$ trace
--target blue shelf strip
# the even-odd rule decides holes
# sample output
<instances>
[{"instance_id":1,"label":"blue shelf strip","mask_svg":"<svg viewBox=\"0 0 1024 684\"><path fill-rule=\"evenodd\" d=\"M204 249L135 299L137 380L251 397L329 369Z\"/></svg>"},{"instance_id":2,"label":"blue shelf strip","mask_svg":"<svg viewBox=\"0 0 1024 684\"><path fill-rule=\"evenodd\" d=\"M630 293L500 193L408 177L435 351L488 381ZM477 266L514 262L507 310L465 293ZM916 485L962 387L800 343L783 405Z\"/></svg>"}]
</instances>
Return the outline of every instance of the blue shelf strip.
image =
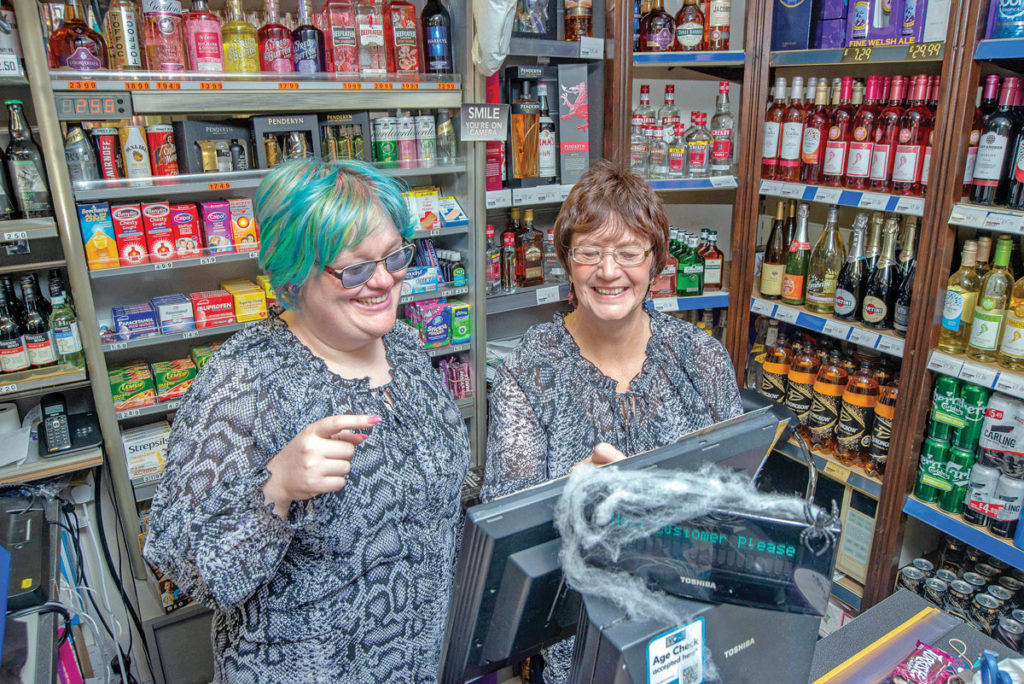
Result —
<instances>
[{"instance_id":1,"label":"blue shelf strip","mask_svg":"<svg viewBox=\"0 0 1024 684\"><path fill-rule=\"evenodd\" d=\"M729 303L729 293L725 291L712 292L697 296L685 297L674 297L657 298L652 301L656 310L665 312L698 310L702 309L727 308Z\"/></svg>"},{"instance_id":2,"label":"blue shelf strip","mask_svg":"<svg viewBox=\"0 0 1024 684\"><path fill-rule=\"evenodd\" d=\"M1007 38L1005 39L999 39L983 40L979 42L974 58L977 60L999 60L1024 59L1024 38Z\"/></svg>"},{"instance_id":3,"label":"blue shelf strip","mask_svg":"<svg viewBox=\"0 0 1024 684\"><path fill-rule=\"evenodd\" d=\"M881 333L835 319L812 314L795 307L775 303L752 296L750 306L751 312L768 317L841 340L849 341L860 346L876 349L889 355L903 358L904 340L893 334Z\"/></svg>"},{"instance_id":4,"label":"blue shelf strip","mask_svg":"<svg viewBox=\"0 0 1024 684\"><path fill-rule=\"evenodd\" d=\"M715 52L669 52L647 53L634 53L633 58L634 64L640 66L648 65L671 66L706 65L718 65L741 64L745 62L745 55L743 51L717 51Z\"/></svg>"},{"instance_id":5,"label":"blue shelf strip","mask_svg":"<svg viewBox=\"0 0 1024 684\"><path fill-rule=\"evenodd\" d=\"M891 212L916 216L923 216L924 206L924 197L895 196L879 193L850 190L776 181L761 180L759 193L763 195L782 197L810 202L817 202L864 209Z\"/></svg>"},{"instance_id":6,"label":"blue shelf strip","mask_svg":"<svg viewBox=\"0 0 1024 684\"><path fill-rule=\"evenodd\" d=\"M1005 562L1016 568L1024 568L1024 551L1014 546L1008 541L1004 541L990 534L982 528L975 527L930 505L908 496L902 509L905 513L988 554Z\"/></svg>"},{"instance_id":7,"label":"blue shelf strip","mask_svg":"<svg viewBox=\"0 0 1024 684\"><path fill-rule=\"evenodd\" d=\"M648 183L653 190L685 190L708 189L733 189L737 187L737 179L733 176L721 176L709 178L675 179L649 179Z\"/></svg>"}]
</instances>

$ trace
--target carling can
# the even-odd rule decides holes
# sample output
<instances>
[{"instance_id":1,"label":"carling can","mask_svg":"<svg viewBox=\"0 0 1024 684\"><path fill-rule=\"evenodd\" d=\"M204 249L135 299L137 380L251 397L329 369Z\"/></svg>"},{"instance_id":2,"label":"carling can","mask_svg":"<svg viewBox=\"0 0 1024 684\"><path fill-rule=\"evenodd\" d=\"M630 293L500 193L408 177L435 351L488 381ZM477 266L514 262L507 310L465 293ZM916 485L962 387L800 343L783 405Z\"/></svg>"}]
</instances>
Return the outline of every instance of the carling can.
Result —
<instances>
[{"instance_id":1,"label":"carling can","mask_svg":"<svg viewBox=\"0 0 1024 684\"><path fill-rule=\"evenodd\" d=\"M994 535L1005 538L1010 538L1014 536L1024 500L1024 481L1002 474L999 479L993 501L989 509L989 514L992 519L990 526L990 530Z\"/></svg>"},{"instance_id":2,"label":"carling can","mask_svg":"<svg viewBox=\"0 0 1024 684\"><path fill-rule=\"evenodd\" d=\"M961 579L972 587L973 591L978 592L983 591L987 584L987 582L985 578L977 573L973 572L965 572Z\"/></svg>"},{"instance_id":3,"label":"carling can","mask_svg":"<svg viewBox=\"0 0 1024 684\"><path fill-rule=\"evenodd\" d=\"M991 393L987 388L965 383L960 392L960 398L963 403L964 418L965 426L954 430L952 441L952 446L974 451L978 446L985 418L985 413Z\"/></svg>"},{"instance_id":4,"label":"carling can","mask_svg":"<svg viewBox=\"0 0 1024 684\"><path fill-rule=\"evenodd\" d=\"M179 175L179 169L172 125L159 124L146 127L147 140L151 159L153 175L158 176L174 176Z\"/></svg>"},{"instance_id":5,"label":"carling can","mask_svg":"<svg viewBox=\"0 0 1024 684\"><path fill-rule=\"evenodd\" d=\"M994 393L991 397L985 412L985 418L979 443L979 458L983 457L993 465L1001 468L1012 454L1015 466L1020 460L1020 453L1024 446L1024 402L999 393Z\"/></svg>"},{"instance_id":6,"label":"carling can","mask_svg":"<svg viewBox=\"0 0 1024 684\"><path fill-rule=\"evenodd\" d=\"M981 562L983 563L976 563L972 571L980 575L990 582L994 582L1001 572L989 563Z\"/></svg>"},{"instance_id":7,"label":"carling can","mask_svg":"<svg viewBox=\"0 0 1024 684\"><path fill-rule=\"evenodd\" d=\"M373 150L374 162L392 164L398 161L398 121L396 117L385 116L374 119L374 133Z\"/></svg>"},{"instance_id":8,"label":"carling can","mask_svg":"<svg viewBox=\"0 0 1024 684\"><path fill-rule=\"evenodd\" d=\"M959 579L957 573L949 569L945 568L941 568L935 571L935 577L945 582L947 585L954 580Z\"/></svg>"},{"instance_id":9,"label":"carling can","mask_svg":"<svg viewBox=\"0 0 1024 684\"><path fill-rule=\"evenodd\" d=\"M939 491L936 487L944 482L945 467L949 457L949 444L928 436L923 442L919 463L919 473L914 495L919 499L926 502L936 502L939 497Z\"/></svg>"},{"instance_id":10,"label":"carling can","mask_svg":"<svg viewBox=\"0 0 1024 684\"><path fill-rule=\"evenodd\" d=\"M970 475L975 459L973 450L954 447L949 450L949 456L946 466L945 475L951 487L948 491L939 491L938 504L942 510L956 514L961 512L966 497Z\"/></svg>"},{"instance_id":11,"label":"carling can","mask_svg":"<svg viewBox=\"0 0 1024 684\"><path fill-rule=\"evenodd\" d=\"M989 506L993 501L1000 476L998 469L978 459L972 469L964 506L962 512L963 519L968 523L979 526L987 526L990 520L988 512Z\"/></svg>"},{"instance_id":12,"label":"carling can","mask_svg":"<svg viewBox=\"0 0 1024 684\"><path fill-rule=\"evenodd\" d=\"M1014 652L1020 654L1024 645L1024 625L1011 617L1000 617L995 635L996 640L1006 646Z\"/></svg>"},{"instance_id":13,"label":"carling can","mask_svg":"<svg viewBox=\"0 0 1024 684\"><path fill-rule=\"evenodd\" d=\"M986 593L994 597L999 603L1000 611L1004 612L1009 607L1012 596L1010 592L998 584L988 585L986 589Z\"/></svg>"},{"instance_id":14,"label":"carling can","mask_svg":"<svg viewBox=\"0 0 1024 684\"><path fill-rule=\"evenodd\" d=\"M997 579L998 584L1009 592L1012 598L1018 594L1024 586L1019 580L1009 575L1003 575Z\"/></svg>"}]
</instances>

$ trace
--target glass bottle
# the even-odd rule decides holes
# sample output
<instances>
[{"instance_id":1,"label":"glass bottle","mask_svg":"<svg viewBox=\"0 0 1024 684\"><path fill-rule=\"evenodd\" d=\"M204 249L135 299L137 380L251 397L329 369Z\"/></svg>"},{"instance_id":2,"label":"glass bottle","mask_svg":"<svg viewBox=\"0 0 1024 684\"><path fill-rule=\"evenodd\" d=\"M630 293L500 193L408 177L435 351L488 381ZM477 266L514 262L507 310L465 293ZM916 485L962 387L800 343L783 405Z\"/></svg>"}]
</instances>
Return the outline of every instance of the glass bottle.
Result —
<instances>
[{"instance_id":1,"label":"glass bottle","mask_svg":"<svg viewBox=\"0 0 1024 684\"><path fill-rule=\"evenodd\" d=\"M841 410L841 399L848 383L848 373L842 362L842 354L835 349L829 353L828 361L822 364L813 386L812 404L807 425L809 435L808 440L816 451L833 452L836 446L835 433Z\"/></svg>"},{"instance_id":2,"label":"glass bottle","mask_svg":"<svg viewBox=\"0 0 1024 684\"><path fill-rule=\"evenodd\" d=\"M705 49L711 51L728 51L730 43L731 0L709 0L707 4L708 10L706 19L705 44Z\"/></svg>"},{"instance_id":3,"label":"glass bottle","mask_svg":"<svg viewBox=\"0 0 1024 684\"><path fill-rule=\"evenodd\" d=\"M107 63L112 70L123 71L142 70L146 69L145 54L142 43L143 22L140 9L134 0L113 0L110 4L104 20L104 31L107 50Z\"/></svg>"},{"instance_id":4,"label":"glass bottle","mask_svg":"<svg viewBox=\"0 0 1024 684\"><path fill-rule=\"evenodd\" d=\"M528 209L524 211L523 222L523 232L519 239L519 251L516 258L522 262L522 278L519 285L523 287L538 286L544 284L543 253L543 237L540 231L535 228L533 209Z\"/></svg>"},{"instance_id":5,"label":"glass bottle","mask_svg":"<svg viewBox=\"0 0 1024 684\"><path fill-rule=\"evenodd\" d=\"M991 237L984 235L977 238L977 247L976 268L979 279L983 279L991 269L991 265L989 260L991 251Z\"/></svg>"},{"instance_id":6,"label":"glass bottle","mask_svg":"<svg viewBox=\"0 0 1024 684\"><path fill-rule=\"evenodd\" d=\"M644 178L649 177L649 169L648 165L649 155L648 140L646 132L646 128L642 126L638 127L634 126L631 131L630 144L630 171ZM685 155L685 141L684 144L684 153Z\"/></svg>"},{"instance_id":7,"label":"glass bottle","mask_svg":"<svg viewBox=\"0 0 1024 684\"><path fill-rule=\"evenodd\" d=\"M24 303L16 294L11 276L0 276L0 289L2 289L11 312L16 322L21 326L24 324L26 317L26 311Z\"/></svg>"},{"instance_id":8,"label":"glass bottle","mask_svg":"<svg viewBox=\"0 0 1024 684\"><path fill-rule=\"evenodd\" d=\"M0 221L12 220L17 217L17 212L14 195L12 190L8 183L7 174L5 170L7 166L6 157L1 147L0 150Z\"/></svg>"},{"instance_id":9,"label":"glass bottle","mask_svg":"<svg viewBox=\"0 0 1024 684\"><path fill-rule=\"evenodd\" d=\"M895 252L895 245L899 224L895 217L890 217L886 222L883 232L883 240L881 253L875 266L868 278L864 291L864 299L861 311L862 320L866 326L876 329L887 329L892 327L897 289L898 268Z\"/></svg>"},{"instance_id":10,"label":"glass bottle","mask_svg":"<svg viewBox=\"0 0 1024 684\"><path fill-rule=\"evenodd\" d=\"M558 259L554 241L554 229L548 229L545 236L544 244L543 259L544 282L548 284L559 284L567 282L567 277L564 269Z\"/></svg>"},{"instance_id":11,"label":"glass bottle","mask_svg":"<svg viewBox=\"0 0 1024 684\"><path fill-rule=\"evenodd\" d=\"M925 149L932 127L932 115L926 104L927 76L919 76L911 78L911 106L905 110L900 120L899 141L896 147L892 179L892 193L898 195L921 195L921 180Z\"/></svg>"},{"instance_id":12,"label":"glass bottle","mask_svg":"<svg viewBox=\"0 0 1024 684\"><path fill-rule=\"evenodd\" d=\"M557 174L558 147L555 121L551 118L549 110L548 87L547 83L538 83L537 89L540 106L540 112L538 122L538 177L547 179L551 182L555 181Z\"/></svg>"},{"instance_id":13,"label":"glass bottle","mask_svg":"<svg viewBox=\"0 0 1024 684\"><path fill-rule=\"evenodd\" d=\"M828 139L829 124L828 95L828 85L826 79L822 79L817 82L814 98L813 108L808 111L804 124L801 151L800 181L809 184L820 184L822 180L825 146L824 141Z\"/></svg>"},{"instance_id":14,"label":"glass bottle","mask_svg":"<svg viewBox=\"0 0 1024 684\"><path fill-rule=\"evenodd\" d=\"M865 264L866 268L864 286L866 287L868 277L871 275L877 263L881 250L882 232L885 219L881 212L872 212L869 222L865 252Z\"/></svg>"},{"instance_id":15,"label":"glass bottle","mask_svg":"<svg viewBox=\"0 0 1024 684\"><path fill-rule=\"evenodd\" d=\"M384 11L387 67L388 73L394 73L401 77L416 77L421 69L416 12L415 6L406 0L390 0L386 5Z\"/></svg>"},{"instance_id":16,"label":"glass bottle","mask_svg":"<svg viewBox=\"0 0 1024 684\"><path fill-rule=\"evenodd\" d=\"M865 273L865 255L864 250L868 218L866 213L858 213L854 221L852 243L848 258L839 273L836 284L833 314L838 319L849 321L856 321L862 304L863 286L866 280Z\"/></svg>"},{"instance_id":17,"label":"glass bottle","mask_svg":"<svg viewBox=\"0 0 1024 684\"><path fill-rule=\"evenodd\" d=\"M880 394L880 387L871 368L871 361L861 361L859 370L851 377L843 395L838 424L836 428L836 460L845 465L865 465L870 447L870 438L874 417L874 413Z\"/></svg>"},{"instance_id":18,"label":"glass bottle","mask_svg":"<svg viewBox=\"0 0 1024 684\"><path fill-rule=\"evenodd\" d=\"M871 165L869 176L870 188L875 191L888 192L892 189L892 178L896 147L899 143L900 121L904 111L903 102L906 90L906 79L902 76L893 76L890 85L888 104L879 113L875 122L873 135L874 143L872 150Z\"/></svg>"},{"instance_id":19,"label":"glass bottle","mask_svg":"<svg viewBox=\"0 0 1024 684\"><path fill-rule=\"evenodd\" d=\"M674 50L685 52L701 51L705 49L704 35L705 31L705 16L701 10L697 0L684 0L683 4L675 19L675 39Z\"/></svg>"},{"instance_id":20,"label":"glass bottle","mask_svg":"<svg viewBox=\"0 0 1024 684\"><path fill-rule=\"evenodd\" d=\"M653 0L651 9L642 16L640 24L641 45L644 52L664 52L672 49L675 30L675 23L672 17L664 9L663 0Z\"/></svg>"},{"instance_id":21,"label":"glass bottle","mask_svg":"<svg viewBox=\"0 0 1024 684\"><path fill-rule=\"evenodd\" d=\"M454 64L451 37L451 19L448 11L440 0L427 0L421 16L422 29L426 48L425 72L429 74L452 74L454 70Z\"/></svg>"},{"instance_id":22,"label":"glass bottle","mask_svg":"<svg viewBox=\"0 0 1024 684\"><path fill-rule=\"evenodd\" d=\"M145 29L144 34L147 68L152 71L183 71L188 69L187 54L185 46L184 21L180 0L143 0L142 6Z\"/></svg>"},{"instance_id":23,"label":"glass bottle","mask_svg":"<svg viewBox=\"0 0 1024 684\"><path fill-rule=\"evenodd\" d=\"M716 99L716 111L711 121L711 133L713 141L711 155L711 174L714 176L731 175L734 162L734 147L733 140L734 118L730 110L729 99L729 81L719 81L719 94ZM713 2L721 2L721 0L713 0ZM728 40L726 33L726 45Z\"/></svg>"},{"instance_id":24,"label":"glass bottle","mask_svg":"<svg viewBox=\"0 0 1024 684\"><path fill-rule=\"evenodd\" d=\"M292 31L280 23L277 4L277 0L267 0L264 23L257 32L260 71L264 72L289 73L295 71L294 52L294 47Z\"/></svg>"},{"instance_id":25,"label":"glass bottle","mask_svg":"<svg viewBox=\"0 0 1024 684\"><path fill-rule=\"evenodd\" d=\"M59 68L87 71L108 68L107 47L103 37L85 22L84 13L76 0L71 0L64 5L64 19L60 26L51 34L48 42L51 57Z\"/></svg>"},{"instance_id":26,"label":"glass bottle","mask_svg":"<svg viewBox=\"0 0 1024 684\"><path fill-rule=\"evenodd\" d=\"M988 362L997 360L1003 325L1007 307L1014 283L1013 275L1008 266L1012 249L1012 240L1007 236L1000 236L996 248L993 268L982 280L973 318L967 352L967 356L975 361Z\"/></svg>"},{"instance_id":27,"label":"glass bottle","mask_svg":"<svg viewBox=\"0 0 1024 684\"><path fill-rule=\"evenodd\" d=\"M648 155L648 177L654 179L661 179L669 177L669 147L665 142L663 136L661 124L656 123L648 128L647 145L649 150Z\"/></svg>"},{"instance_id":28,"label":"glass bottle","mask_svg":"<svg viewBox=\"0 0 1024 684\"><path fill-rule=\"evenodd\" d=\"M844 182L848 156L852 133L852 125L855 109L851 103L853 84L853 77L842 77L839 104L831 111L829 133L825 148L825 156L823 166L823 182L826 186L841 187Z\"/></svg>"},{"instance_id":29,"label":"glass bottle","mask_svg":"<svg viewBox=\"0 0 1024 684\"><path fill-rule=\"evenodd\" d=\"M592 37L593 10L592 5L579 1L575 2L565 2L564 37L565 41L578 41L583 37ZM634 43L638 42L638 34L634 32Z\"/></svg>"},{"instance_id":30,"label":"glass bottle","mask_svg":"<svg viewBox=\"0 0 1024 684\"><path fill-rule=\"evenodd\" d=\"M1010 77L1003 80L998 108L985 118L980 139L972 184L971 201L979 204L990 205L997 203L997 196L1000 182L1009 172L1008 166L1011 162L1010 145L1021 124L1015 113L1015 102L1021 83L1017 77Z\"/></svg>"},{"instance_id":31,"label":"glass bottle","mask_svg":"<svg viewBox=\"0 0 1024 684\"><path fill-rule=\"evenodd\" d=\"M1000 366L1014 371L1024 370L1024 276L1014 284L1004 324L1005 328L999 350L998 362Z\"/></svg>"},{"instance_id":32,"label":"glass bottle","mask_svg":"<svg viewBox=\"0 0 1024 684\"><path fill-rule=\"evenodd\" d=\"M718 291L722 289L722 277L724 258L724 253L717 247L717 232L709 230L708 245L703 255L704 259L704 291Z\"/></svg>"},{"instance_id":33,"label":"glass bottle","mask_svg":"<svg viewBox=\"0 0 1024 684\"><path fill-rule=\"evenodd\" d=\"M813 345L809 344L801 347L798 342L794 347L794 355L787 376L787 390L784 403L786 407L793 411L799 420L798 432L805 436L809 433L808 422L813 400L813 388L820 365L820 361L814 351Z\"/></svg>"},{"instance_id":34,"label":"glass bottle","mask_svg":"<svg viewBox=\"0 0 1024 684\"><path fill-rule=\"evenodd\" d=\"M786 263L785 273L783 278L781 296L784 303L794 305L803 305L805 300L810 252L807 224L809 207L806 203L800 203L797 212L797 222L795 234L789 246Z\"/></svg>"},{"instance_id":35,"label":"glass bottle","mask_svg":"<svg viewBox=\"0 0 1024 684\"><path fill-rule=\"evenodd\" d=\"M12 183L12 192L22 218L34 218L52 216L53 208L43 158L38 146L33 139L23 111L23 104L21 100L5 100L9 115L8 128L10 141L6 151L6 163L8 175Z\"/></svg>"},{"instance_id":36,"label":"glass bottle","mask_svg":"<svg viewBox=\"0 0 1024 684\"><path fill-rule=\"evenodd\" d=\"M899 284L894 309L893 327L898 336L905 337L909 326L910 306L916 271L915 243L916 225L917 217L907 217L904 229L903 244L899 260Z\"/></svg>"},{"instance_id":37,"label":"glass bottle","mask_svg":"<svg viewBox=\"0 0 1024 684\"><path fill-rule=\"evenodd\" d=\"M839 207L833 205L829 209L825 227L810 256L806 297L806 308L816 313L829 314L834 310L838 278L846 258L845 248L838 227Z\"/></svg>"},{"instance_id":38,"label":"glass bottle","mask_svg":"<svg viewBox=\"0 0 1024 684\"><path fill-rule=\"evenodd\" d=\"M704 178L710 176L710 153L713 143L712 135L705 126L707 120L705 112L691 112L692 127L686 137L687 155L687 178Z\"/></svg>"},{"instance_id":39,"label":"glass bottle","mask_svg":"<svg viewBox=\"0 0 1024 684\"><path fill-rule=\"evenodd\" d=\"M457 143L452 120L447 110L443 110L438 116L444 118L436 127L436 148L439 164L454 164L457 158ZM362 158L363 140L360 127L355 127L355 132L353 136L353 151L355 158Z\"/></svg>"},{"instance_id":40,"label":"glass bottle","mask_svg":"<svg viewBox=\"0 0 1024 684\"><path fill-rule=\"evenodd\" d=\"M214 72L219 73L224 71L223 49L221 38L221 23L219 17L208 9L207 0L193 0L191 10L185 14L185 25L188 59L192 70L199 72Z\"/></svg>"},{"instance_id":41,"label":"glass bottle","mask_svg":"<svg viewBox=\"0 0 1024 684\"><path fill-rule=\"evenodd\" d=\"M383 9L379 2L372 0L358 1L355 7L356 33L357 37L359 64L359 73L365 78L383 78L386 73L386 52L383 23Z\"/></svg>"},{"instance_id":42,"label":"glass bottle","mask_svg":"<svg viewBox=\"0 0 1024 684\"><path fill-rule=\"evenodd\" d=\"M486 241L484 265L484 269L486 278L486 293L488 297L499 293L502 285L501 268L501 247L498 243L495 237L495 228L494 224L487 224L485 232Z\"/></svg>"},{"instance_id":43,"label":"glass bottle","mask_svg":"<svg viewBox=\"0 0 1024 684\"><path fill-rule=\"evenodd\" d=\"M759 288L761 296L771 299L777 299L781 297L782 282L785 271L787 248L785 241L785 200L778 200L775 218L767 241L765 254L762 262L761 277Z\"/></svg>"},{"instance_id":44,"label":"glass bottle","mask_svg":"<svg viewBox=\"0 0 1024 684\"><path fill-rule=\"evenodd\" d=\"M10 373L28 369L30 365L29 357L22 338L22 332L21 327L3 289L0 289L0 373Z\"/></svg>"},{"instance_id":45,"label":"glass bottle","mask_svg":"<svg viewBox=\"0 0 1024 684\"><path fill-rule=\"evenodd\" d=\"M675 137L676 127L680 122L680 112L678 108L675 104L675 98L674 85L670 84L665 86L664 100L664 104L657 114L657 120L661 125L665 142L670 145Z\"/></svg>"},{"instance_id":46,"label":"glass bottle","mask_svg":"<svg viewBox=\"0 0 1024 684\"><path fill-rule=\"evenodd\" d=\"M256 29L246 21L242 8L241 0L228 0L228 19L223 25L221 30L225 65L225 71L229 73L258 73L260 69L259 54Z\"/></svg>"},{"instance_id":47,"label":"glass bottle","mask_svg":"<svg viewBox=\"0 0 1024 684\"><path fill-rule=\"evenodd\" d=\"M793 357L787 343L787 338L780 334L777 339L776 345L769 350L762 367L760 393L770 399L781 404L785 399L787 392L788 376Z\"/></svg>"},{"instance_id":48,"label":"glass bottle","mask_svg":"<svg viewBox=\"0 0 1024 684\"><path fill-rule=\"evenodd\" d=\"M960 267L948 280L945 294L937 347L941 351L953 354L963 354L966 350L981 281L975 267L977 243L971 240L964 242Z\"/></svg>"},{"instance_id":49,"label":"glass bottle","mask_svg":"<svg viewBox=\"0 0 1024 684\"><path fill-rule=\"evenodd\" d=\"M322 11L325 18L326 26L325 37L327 45L328 69L334 73L355 74L359 72L360 59L356 31L355 9L351 0L329 0L324 5Z\"/></svg>"},{"instance_id":50,"label":"glass bottle","mask_svg":"<svg viewBox=\"0 0 1024 684\"><path fill-rule=\"evenodd\" d=\"M23 342L32 367L36 368L54 365L57 360L49 332L48 315L35 291L30 280L26 276L21 282L25 304L26 316L22 329Z\"/></svg>"},{"instance_id":51,"label":"glass bottle","mask_svg":"<svg viewBox=\"0 0 1024 684\"><path fill-rule=\"evenodd\" d=\"M687 149L683 126L680 122L675 125L675 134L668 146L669 171L668 172L669 178L678 179L685 178L687 171Z\"/></svg>"},{"instance_id":52,"label":"glass bottle","mask_svg":"<svg viewBox=\"0 0 1024 684\"><path fill-rule=\"evenodd\" d=\"M761 178L768 180L774 180L778 174L778 160L781 141L781 127L785 117L786 105L786 78L777 76L773 102L765 114L762 157L762 165Z\"/></svg>"},{"instance_id":53,"label":"glass bottle","mask_svg":"<svg viewBox=\"0 0 1024 684\"><path fill-rule=\"evenodd\" d=\"M980 139L986 116L997 109L1001 78L995 74L991 74L986 77L983 91L980 95L981 100L979 105L975 108L971 130L968 137L967 158L965 165L963 196L969 196L972 187L972 183ZM1018 161L1021 155L1018 148Z\"/></svg>"},{"instance_id":54,"label":"glass bottle","mask_svg":"<svg viewBox=\"0 0 1024 684\"><path fill-rule=\"evenodd\" d=\"M293 52L295 71L302 73L317 73L325 70L325 43L323 33L312 22L312 13L311 0L299 0L299 7L298 24L292 32Z\"/></svg>"},{"instance_id":55,"label":"glass bottle","mask_svg":"<svg viewBox=\"0 0 1024 684\"><path fill-rule=\"evenodd\" d=\"M873 75L866 78L866 90L863 103L859 104L853 118L849 154L846 169L846 187L865 190L870 187L870 173L874 142L874 127L880 111L879 102L879 77Z\"/></svg>"},{"instance_id":56,"label":"glass bottle","mask_svg":"<svg viewBox=\"0 0 1024 684\"><path fill-rule=\"evenodd\" d=\"M869 474L880 478L884 476L892 432L892 426L895 416L895 409L898 397L898 385L895 381L884 384L880 382L880 393L875 409L873 425L870 440L869 459L864 468Z\"/></svg>"},{"instance_id":57,"label":"glass bottle","mask_svg":"<svg viewBox=\"0 0 1024 684\"><path fill-rule=\"evenodd\" d=\"M696 296L703 294L704 267L704 259L697 250L697 238L689 235L686 239L686 252L681 252L678 258L677 273L677 293L679 297Z\"/></svg>"},{"instance_id":58,"label":"glass bottle","mask_svg":"<svg viewBox=\"0 0 1024 684\"><path fill-rule=\"evenodd\" d=\"M790 102L784 113L779 151L777 178L784 181L798 182L800 178L801 166L801 148L807 111L802 100L803 94L803 78L797 75L792 82Z\"/></svg>"},{"instance_id":59,"label":"glass bottle","mask_svg":"<svg viewBox=\"0 0 1024 684\"><path fill-rule=\"evenodd\" d=\"M517 286L517 281L516 272L517 268L516 247L516 235L510 231L503 234L503 243L501 267L501 281L503 294L512 294L516 292Z\"/></svg>"},{"instance_id":60,"label":"glass bottle","mask_svg":"<svg viewBox=\"0 0 1024 684\"><path fill-rule=\"evenodd\" d=\"M97 154L81 125L70 125L65 140L65 159L72 182L99 180L100 177ZM0 209L0 214L4 213Z\"/></svg>"},{"instance_id":61,"label":"glass bottle","mask_svg":"<svg viewBox=\"0 0 1024 684\"><path fill-rule=\"evenodd\" d=\"M514 178L535 178L538 174L538 144L540 104L530 96L530 81L523 80L521 96L511 106L511 130L512 174Z\"/></svg>"},{"instance_id":62,"label":"glass bottle","mask_svg":"<svg viewBox=\"0 0 1024 684\"><path fill-rule=\"evenodd\" d=\"M79 368L85 368L85 358L81 336L79 330L76 316L70 305L65 300L65 295L61 293L51 299L52 309L49 320L49 324L56 347L57 361L62 364L66 364Z\"/></svg>"}]
</instances>

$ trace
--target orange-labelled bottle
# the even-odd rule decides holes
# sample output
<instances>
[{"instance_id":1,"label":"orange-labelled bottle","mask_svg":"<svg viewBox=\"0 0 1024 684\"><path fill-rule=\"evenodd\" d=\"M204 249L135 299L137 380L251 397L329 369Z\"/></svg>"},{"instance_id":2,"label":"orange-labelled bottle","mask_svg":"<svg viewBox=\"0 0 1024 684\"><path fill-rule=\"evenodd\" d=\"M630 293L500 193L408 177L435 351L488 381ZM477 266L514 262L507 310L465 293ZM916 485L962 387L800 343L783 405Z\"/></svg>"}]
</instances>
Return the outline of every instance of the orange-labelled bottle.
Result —
<instances>
[{"instance_id":1,"label":"orange-labelled bottle","mask_svg":"<svg viewBox=\"0 0 1024 684\"><path fill-rule=\"evenodd\" d=\"M820 361L815 353L813 345L809 343L795 346L795 354L787 378L787 391L784 405L795 413L799 419L800 423L798 430L805 438L809 435L807 424L813 401L813 388L820 365Z\"/></svg>"},{"instance_id":2,"label":"orange-labelled bottle","mask_svg":"<svg viewBox=\"0 0 1024 684\"><path fill-rule=\"evenodd\" d=\"M781 404L785 399L789 372L793 356L787 345L786 337L780 335L775 346L769 352L764 362L760 389L761 393Z\"/></svg>"},{"instance_id":3,"label":"orange-labelled bottle","mask_svg":"<svg viewBox=\"0 0 1024 684\"><path fill-rule=\"evenodd\" d=\"M875 410L880 394L880 387L874 376L870 361L862 361L859 370L851 378L843 394L839 420L836 430L836 458L845 465L864 465L869 448Z\"/></svg>"},{"instance_id":4,"label":"orange-labelled bottle","mask_svg":"<svg viewBox=\"0 0 1024 684\"><path fill-rule=\"evenodd\" d=\"M833 350L829 355L828 361L821 366L813 386L812 405L807 424L810 443L815 450L830 452L835 449L835 431L838 424L841 407L841 399L847 385L849 376L842 363L842 354L837 350Z\"/></svg>"}]
</instances>

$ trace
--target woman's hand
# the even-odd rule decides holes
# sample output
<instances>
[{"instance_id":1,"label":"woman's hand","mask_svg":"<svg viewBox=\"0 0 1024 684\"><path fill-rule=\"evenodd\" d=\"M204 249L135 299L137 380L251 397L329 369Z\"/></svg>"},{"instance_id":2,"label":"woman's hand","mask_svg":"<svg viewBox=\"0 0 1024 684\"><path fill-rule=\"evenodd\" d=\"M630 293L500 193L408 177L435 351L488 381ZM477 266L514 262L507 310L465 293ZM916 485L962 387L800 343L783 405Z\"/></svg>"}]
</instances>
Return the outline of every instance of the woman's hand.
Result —
<instances>
[{"instance_id":1,"label":"woman's hand","mask_svg":"<svg viewBox=\"0 0 1024 684\"><path fill-rule=\"evenodd\" d=\"M602 442L595 445L590 456L580 462L576 465L581 465L585 463L590 463L596 466L602 466L617 462L625 459L626 455L610 444L605 442Z\"/></svg>"},{"instance_id":2,"label":"woman's hand","mask_svg":"<svg viewBox=\"0 0 1024 684\"><path fill-rule=\"evenodd\" d=\"M275 504L274 512L282 518L286 518L292 501L309 499L317 495L341 490L345 485L355 447L367 439L368 435L355 430L371 428L380 422L380 417L361 415L338 415L325 418L311 424L304 429L270 460L266 467L272 474L263 487L265 502Z\"/></svg>"}]
</instances>

